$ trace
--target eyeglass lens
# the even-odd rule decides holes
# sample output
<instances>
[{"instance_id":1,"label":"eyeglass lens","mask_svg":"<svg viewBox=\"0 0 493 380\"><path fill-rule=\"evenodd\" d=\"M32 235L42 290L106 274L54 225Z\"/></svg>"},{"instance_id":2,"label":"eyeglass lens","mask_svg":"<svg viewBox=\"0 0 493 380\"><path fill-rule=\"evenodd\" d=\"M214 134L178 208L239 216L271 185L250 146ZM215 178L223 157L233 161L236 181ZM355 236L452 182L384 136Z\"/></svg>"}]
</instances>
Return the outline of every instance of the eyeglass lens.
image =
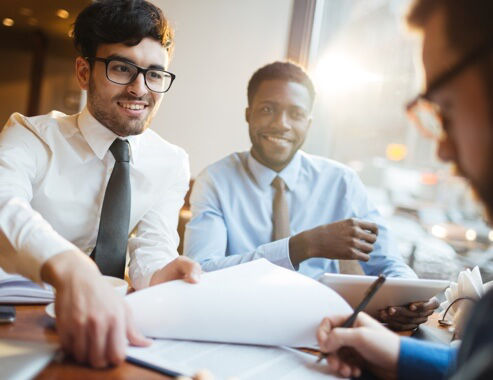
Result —
<instances>
[{"instance_id":1,"label":"eyeglass lens","mask_svg":"<svg viewBox=\"0 0 493 380\"><path fill-rule=\"evenodd\" d=\"M409 118L424 135L430 138L439 139L443 137L443 124L439 106L424 99L419 99L408 111Z\"/></svg>"},{"instance_id":2,"label":"eyeglass lens","mask_svg":"<svg viewBox=\"0 0 493 380\"><path fill-rule=\"evenodd\" d=\"M138 73L138 69L133 65L117 60L112 60L108 62L107 69L107 73L108 79L118 84L122 84L122 85L131 83L136 77ZM151 91L160 92L165 92L170 87L172 79L168 73L160 70L147 70L145 74L145 82L147 86Z\"/></svg>"}]
</instances>

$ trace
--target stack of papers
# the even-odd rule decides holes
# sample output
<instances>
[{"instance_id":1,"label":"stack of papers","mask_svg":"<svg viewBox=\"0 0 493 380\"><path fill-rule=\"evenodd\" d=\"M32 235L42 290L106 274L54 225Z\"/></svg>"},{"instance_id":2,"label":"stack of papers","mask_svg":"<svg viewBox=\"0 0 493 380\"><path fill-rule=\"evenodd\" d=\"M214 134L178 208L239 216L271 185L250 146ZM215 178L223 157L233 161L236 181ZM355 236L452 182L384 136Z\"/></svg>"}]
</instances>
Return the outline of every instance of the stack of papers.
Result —
<instances>
[{"instance_id":1,"label":"stack of papers","mask_svg":"<svg viewBox=\"0 0 493 380\"><path fill-rule=\"evenodd\" d=\"M19 304L45 304L54 302L54 294L52 288L48 285L41 286L33 282L22 276L6 274L6 273L0 270L0 303Z\"/></svg>"},{"instance_id":2,"label":"stack of papers","mask_svg":"<svg viewBox=\"0 0 493 380\"><path fill-rule=\"evenodd\" d=\"M157 338L150 347L128 347L127 360L168 374L177 372L190 375L203 368L207 368L219 379L226 379L232 376L241 379L329 379L326 365L315 365L316 356L293 350L287 347L317 347L316 329L324 317L335 315L350 315L352 310L345 300L330 288L308 277L275 265L263 259L204 274L198 284L191 284L180 281L172 281L135 292L126 297L138 327L147 337Z\"/></svg>"}]
</instances>

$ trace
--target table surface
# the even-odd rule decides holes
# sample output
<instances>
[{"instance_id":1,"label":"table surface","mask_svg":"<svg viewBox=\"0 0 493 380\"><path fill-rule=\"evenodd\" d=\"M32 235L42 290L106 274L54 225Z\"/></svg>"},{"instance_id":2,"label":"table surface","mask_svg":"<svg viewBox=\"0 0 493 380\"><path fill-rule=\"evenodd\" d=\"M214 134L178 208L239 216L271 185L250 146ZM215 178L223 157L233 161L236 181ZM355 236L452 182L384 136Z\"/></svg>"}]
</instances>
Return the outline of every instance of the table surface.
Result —
<instances>
[{"instance_id":1,"label":"table surface","mask_svg":"<svg viewBox=\"0 0 493 380\"><path fill-rule=\"evenodd\" d=\"M137 379L170 379L170 377L165 376L153 371L125 362L120 366L113 368L101 370L92 369L87 366L79 365L69 358L64 358L52 362L35 378L39 380L56 379ZM6 324L0 324L0 338L9 339L16 339L58 343L58 338L54 324L54 320L47 315L44 311L45 305L18 305L16 308L16 319L14 323Z\"/></svg>"},{"instance_id":2,"label":"table surface","mask_svg":"<svg viewBox=\"0 0 493 380\"><path fill-rule=\"evenodd\" d=\"M80 365L76 363L70 358L63 357L59 360L54 360L35 378L39 380L54 379L134 379L138 378L145 379L170 379L170 377L165 376L153 371L125 362L120 366L113 368L101 370L92 369L87 366ZM47 315L44 311L45 305L18 305L16 308L16 319L14 323L0 325L0 338L7 339L15 339L36 341L58 343L58 337L55 328L54 320ZM436 327L438 319L438 313L434 313L430 318L426 325ZM404 332L399 334L409 336L412 332Z\"/></svg>"}]
</instances>

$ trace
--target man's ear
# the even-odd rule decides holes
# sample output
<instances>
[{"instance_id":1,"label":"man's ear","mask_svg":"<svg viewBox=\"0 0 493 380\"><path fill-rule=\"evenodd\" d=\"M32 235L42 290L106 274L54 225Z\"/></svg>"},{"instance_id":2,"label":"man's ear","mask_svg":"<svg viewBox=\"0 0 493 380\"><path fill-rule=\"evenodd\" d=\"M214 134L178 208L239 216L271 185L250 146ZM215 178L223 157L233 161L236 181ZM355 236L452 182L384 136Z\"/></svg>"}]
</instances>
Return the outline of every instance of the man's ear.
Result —
<instances>
[{"instance_id":1,"label":"man's ear","mask_svg":"<svg viewBox=\"0 0 493 380\"><path fill-rule=\"evenodd\" d=\"M80 87L83 90L87 90L89 85L89 81L91 73L91 69L90 64L87 60L80 56L76 58L75 65L76 76Z\"/></svg>"},{"instance_id":2,"label":"man's ear","mask_svg":"<svg viewBox=\"0 0 493 380\"><path fill-rule=\"evenodd\" d=\"M248 124L249 122L250 116L250 112L251 112L249 107L248 106L245 110L245 119Z\"/></svg>"}]
</instances>

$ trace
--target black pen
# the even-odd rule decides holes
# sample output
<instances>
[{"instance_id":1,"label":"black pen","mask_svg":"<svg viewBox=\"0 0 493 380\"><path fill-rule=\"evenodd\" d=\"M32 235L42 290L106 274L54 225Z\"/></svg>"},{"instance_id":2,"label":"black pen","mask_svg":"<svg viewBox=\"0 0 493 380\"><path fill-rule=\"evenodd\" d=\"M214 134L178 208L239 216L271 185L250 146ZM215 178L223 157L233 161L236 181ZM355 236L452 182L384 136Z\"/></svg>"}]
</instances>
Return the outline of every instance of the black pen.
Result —
<instances>
[{"instance_id":1,"label":"black pen","mask_svg":"<svg viewBox=\"0 0 493 380\"><path fill-rule=\"evenodd\" d=\"M341 327L347 328L352 327L358 315L358 313L364 309L378 290L383 284L387 278L381 273L378 277L371 285L367 290L361 302L354 310L351 316L345 321ZM327 358L328 354L326 353L320 353L320 354L317 360L317 363L321 362L323 359Z\"/></svg>"}]
</instances>

